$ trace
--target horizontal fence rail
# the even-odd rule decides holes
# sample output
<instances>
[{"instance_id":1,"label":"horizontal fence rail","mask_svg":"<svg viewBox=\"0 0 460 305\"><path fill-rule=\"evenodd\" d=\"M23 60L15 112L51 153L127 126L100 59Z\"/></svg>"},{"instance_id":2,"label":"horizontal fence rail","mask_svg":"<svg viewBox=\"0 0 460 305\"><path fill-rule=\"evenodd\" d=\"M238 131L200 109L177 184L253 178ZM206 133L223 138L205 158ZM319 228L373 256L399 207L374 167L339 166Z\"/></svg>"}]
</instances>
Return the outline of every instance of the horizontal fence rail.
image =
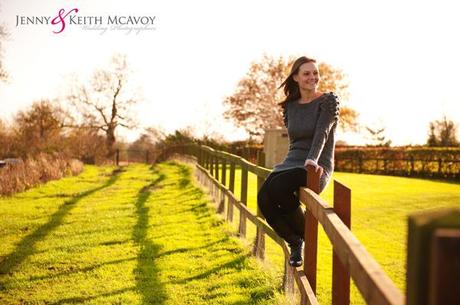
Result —
<instances>
[{"instance_id":1,"label":"horizontal fence rail","mask_svg":"<svg viewBox=\"0 0 460 305\"><path fill-rule=\"evenodd\" d=\"M259 188L271 171L266 168L251 163L241 157L222 151L218 151L206 146L190 145L169 147L159 160L165 159L172 154L189 155L194 157L197 162L196 167L197 180L208 189L216 204L217 211L226 215L226 221L233 221L233 208L238 209L240 217L239 221L238 232L241 237L246 237L246 219L257 227L256 239L254 243L253 254L260 259L264 259L265 251L265 234L281 247L285 257L285 268L283 284L285 292L293 293L296 286L300 294L300 304L318 304L316 296L316 276L317 270L318 224L322 226L333 247L332 304L345 305L350 304L350 276L368 305L404 305L405 301L403 294L389 278L378 264L350 231L350 208L351 191L338 181L334 181L334 207L330 206L319 197L319 177L312 168L307 168L308 175L306 187L299 188L299 199L306 208L304 263L302 267L293 268L289 264L289 250L284 240L280 238L266 222L259 210L255 216L247 207L248 181L248 172L256 174ZM240 200L234 195L235 177L235 167L241 168L241 188ZM263 157L259 153L258 164L263 163ZM231 169L227 182L227 168Z\"/></svg>"}]
</instances>

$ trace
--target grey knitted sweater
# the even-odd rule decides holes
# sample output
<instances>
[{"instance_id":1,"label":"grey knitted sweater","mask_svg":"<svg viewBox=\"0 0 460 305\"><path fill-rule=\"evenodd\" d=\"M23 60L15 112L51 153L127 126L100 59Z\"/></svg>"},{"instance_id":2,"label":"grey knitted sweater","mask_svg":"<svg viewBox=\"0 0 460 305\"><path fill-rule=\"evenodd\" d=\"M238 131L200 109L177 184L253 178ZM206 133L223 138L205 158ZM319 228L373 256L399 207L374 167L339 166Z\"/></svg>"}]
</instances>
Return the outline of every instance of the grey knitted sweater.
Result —
<instances>
[{"instance_id":1,"label":"grey knitted sweater","mask_svg":"<svg viewBox=\"0 0 460 305\"><path fill-rule=\"evenodd\" d=\"M290 143L287 155L283 162L275 165L272 172L282 171L293 168L304 168L306 159L312 159L324 169L323 174L320 179L320 190L322 191L326 186L331 176L334 169L335 132L339 116L339 109L340 105L338 97L332 92L327 92L308 103L300 104L297 100L286 103L283 109L284 122L287 128Z\"/></svg>"}]
</instances>

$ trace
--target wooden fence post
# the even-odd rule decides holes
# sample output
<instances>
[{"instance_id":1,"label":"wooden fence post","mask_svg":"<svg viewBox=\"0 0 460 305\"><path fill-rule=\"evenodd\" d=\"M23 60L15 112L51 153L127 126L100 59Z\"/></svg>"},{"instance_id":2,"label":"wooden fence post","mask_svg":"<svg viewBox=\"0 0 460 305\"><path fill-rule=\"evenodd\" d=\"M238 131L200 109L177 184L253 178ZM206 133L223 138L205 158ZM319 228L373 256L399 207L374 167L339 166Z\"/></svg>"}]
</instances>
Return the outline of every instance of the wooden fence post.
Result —
<instances>
[{"instance_id":1,"label":"wooden fence post","mask_svg":"<svg viewBox=\"0 0 460 305\"><path fill-rule=\"evenodd\" d=\"M218 199L219 204L217 210L218 213L223 214L225 213L225 197L224 192L219 186L218 188Z\"/></svg>"},{"instance_id":2,"label":"wooden fence post","mask_svg":"<svg viewBox=\"0 0 460 305\"><path fill-rule=\"evenodd\" d=\"M221 199L222 191L221 191L219 186L216 185L215 188L216 192L215 193L215 199L218 205L217 209L218 213L222 213ZM219 181L219 163L220 159L218 155L216 155L214 161L214 175L213 175L217 181L218 183Z\"/></svg>"},{"instance_id":3,"label":"wooden fence post","mask_svg":"<svg viewBox=\"0 0 460 305\"><path fill-rule=\"evenodd\" d=\"M350 304L350 275L334 251L333 254L333 264L332 271L333 269L332 286L332 305L346 305ZM334 180L334 211L349 229L351 226L351 190L342 184Z\"/></svg>"},{"instance_id":4,"label":"wooden fence post","mask_svg":"<svg viewBox=\"0 0 460 305\"><path fill-rule=\"evenodd\" d=\"M116 166L119 166L119 162L120 158L119 159L120 153L119 149L117 149L116 152Z\"/></svg>"},{"instance_id":5,"label":"wooden fence post","mask_svg":"<svg viewBox=\"0 0 460 305\"><path fill-rule=\"evenodd\" d=\"M242 164L241 167L241 195L240 200L246 207L247 205L247 201L248 175L248 171L247 166ZM245 237L246 237L246 217L245 213L241 210L240 211L240 212L239 235Z\"/></svg>"},{"instance_id":6,"label":"wooden fence post","mask_svg":"<svg viewBox=\"0 0 460 305\"><path fill-rule=\"evenodd\" d=\"M199 149L201 156L200 155L201 159L201 164L202 162L201 166L204 168L206 168L206 152L201 146Z\"/></svg>"},{"instance_id":7,"label":"wooden fence post","mask_svg":"<svg viewBox=\"0 0 460 305\"><path fill-rule=\"evenodd\" d=\"M215 165L214 176L218 182L219 180L219 158L217 155L215 158Z\"/></svg>"},{"instance_id":8,"label":"wooden fence post","mask_svg":"<svg viewBox=\"0 0 460 305\"><path fill-rule=\"evenodd\" d=\"M236 167L234 162L232 161L231 160L230 167L229 184L229 189L233 194L235 191L235 175Z\"/></svg>"},{"instance_id":9,"label":"wooden fence post","mask_svg":"<svg viewBox=\"0 0 460 305\"><path fill-rule=\"evenodd\" d=\"M286 295L291 294L291 296L294 292L295 281L294 276L294 267L292 267L289 263L289 254L283 251L285 256L284 263L284 271L283 284L282 284L284 292Z\"/></svg>"},{"instance_id":10,"label":"wooden fence post","mask_svg":"<svg viewBox=\"0 0 460 305\"><path fill-rule=\"evenodd\" d=\"M222 165L221 182L225 189L226 187L226 159L224 158L220 161L222 161ZM222 190L220 194L221 195L219 209L218 208L219 213L224 214L225 212L225 199L226 197L223 190Z\"/></svg>"},{"instance_id":11,"label":"wooden fence post","mask_svg":"<svg viewBox=\"0 0 460 305\"><path fill-rule=\"evenodd\" d=\"M235 164L232 160L230 163L229 188L229 190L234 194L235 174ZM232 222L233 222L233 209L234 207L233 200L229 200L228 208L227 213L227 221Z\"/></svg>"},{"instance_id":12,"label":"wooden fence post","mask_svg":"<svg viewBox=\"0 0 460 305\"><path fill-rule=\"evenodd\" d=\"M226 174L227 168L227 160L224 158L222 161L222 166L221 183L225 186L226 186L226 182L227 172Z\"/></svg>"},{"instance_id":13,"label":"wooden fence post","mask_svg":"<svg viewBox=\"0 0 460 305\"><path fill-rule=\"evenodd\" d=\"M444 249L445 245L439 245L445 242L442 232L436 237L436 231L439 229L460 229L460 208L443 210L422 212L409 216L408 227L407 260L406 301L406 305L458 304L458 294L460 290L458 278L460 277L459 256L453 258L450 256L454 253ZM430 303L430 300L437 300L445 298L449 300L455 299L457 303ZM441 276L446 277L439 283L445 283L445 286L436 286L434 282L441 279L434 277ZM433 260L444 259L444 261L435 261L433 266L434 270L430 268L430 264ZM433 242L435 247L434 253L430 252ZM453 241L458 245L458 241Z\"/></svg>"},{"instance_id":14,"label":"wooden fence post","mask_svg":"<svg viewBox=\"0 0 460 305\"><path fill-rule=\"evenodd\" d=\"M211 152L210 154L209 161L209 171L211 175L212 176L213 176L214 166L214 156Z\"/></svg>"},{"instance_id":15,"label":"wooden fence post","mask_svg":"<svg viewBox=\"0 0 460 305\"><path fill-rule=\"evenodd\" d=\"M253 253L256 257L262 260L265 258L265 237L263 229L257 226L256 230L257 230L254 244ZM261 150L257 151L257 165L261 166L265 166L265 155ZM259 191L265 179L259 176L257 178L257 190ZM258 206L257 207L257 216L263 219L264 217L260 210Z\"/></svg>"},{"instance_id":16,"label":"wooden fence post","mask_svg":"<svg viewBox=\"0 0 460 305\"><path fill-rule=\"evenodd\" d=\"M228 198L227 213L226 218L227 222L233 223L233 214L234 200L233 198L235 197L230 197Z\"/></svg>"},{"instance_id":17,"label":"wooden fence post","mask_svg":"<svg viewBox=\"0 0 460 305\"><path fill-rule=\"evenodd\" d=\"M309 282L313 292L316 294L316 286L317 264L317 257L318 235L318 221L309 210L308 207L305 212L305 234L304 239L305 243L304 252L304 271ZM314 192L319 194L320 188L320 181L318 173L315 172L314 166L308 164L307 169L307 182L306 186Z\"/></svg>"},{"instance_id":18,"label":"wooden fence post","mask_svg":"<svg viewBox=\"0 0 460 305\"><path fill-rule=\"evenodd\" d=\"M457 305L460 300L459 294L460 290L460 284L459 280L460 274L460 229L436 229L432 238L430 281L430 305L436 305L440 304L447 305Z\"/></svg>"}]
</instances>

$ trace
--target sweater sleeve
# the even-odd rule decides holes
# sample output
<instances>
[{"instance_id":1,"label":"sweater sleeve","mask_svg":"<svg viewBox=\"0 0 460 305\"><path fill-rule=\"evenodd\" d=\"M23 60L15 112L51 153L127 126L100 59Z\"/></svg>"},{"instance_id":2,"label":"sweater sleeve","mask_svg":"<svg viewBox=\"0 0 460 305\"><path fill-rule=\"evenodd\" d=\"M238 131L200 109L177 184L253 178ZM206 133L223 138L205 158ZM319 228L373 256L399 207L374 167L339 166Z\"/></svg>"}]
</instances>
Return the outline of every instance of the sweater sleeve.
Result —
<instances>
[{"instance_id":1,"label":"sweater sleeve","mask_svg":"<svg viewBox=\"0 0 460 305\"><path fill-rule=\"evenodd\" d=\"M325 99L321 101L320 108L320 114L316 126L311 148L307 156L307 159L311 159L317 163L323 149L333 126L337 123L339 116L340 105L338 97L333 92L329 92L325 98Z\"/></svg>"}]
</instances>

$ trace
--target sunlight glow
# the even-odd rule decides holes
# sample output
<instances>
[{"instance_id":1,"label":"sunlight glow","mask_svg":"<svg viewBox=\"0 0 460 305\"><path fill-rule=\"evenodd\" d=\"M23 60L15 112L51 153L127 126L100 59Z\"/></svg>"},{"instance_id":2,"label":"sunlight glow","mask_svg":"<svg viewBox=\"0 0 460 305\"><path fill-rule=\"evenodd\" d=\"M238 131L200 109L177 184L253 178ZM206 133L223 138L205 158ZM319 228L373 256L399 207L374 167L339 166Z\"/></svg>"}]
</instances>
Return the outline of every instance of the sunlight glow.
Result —
<instances>
[{"instance_id":1,"label":"sunlight glow","mask_svg":"<svg viewBox=\"0 0 460 305\"><path fill-rule=\"evenodd\" d=\"M387 136L396 145L426 143L428 123L445 115L458 124L460 120L460 93L457 89L460 66L460 44L456 43L460 21L457 17L458 10L454 1L387 1L378 3L366 1L199 1L95 1L83 0L70 4L55 0L39 1L8 0L0 2L0 19L11 34L4 46L4 64L10 75L9 83L0 84L1 117L6 118L38 99L60 97L69 85L68 78L72 72L84 79L96 69L107 64L111 55L116 52L127 53L133 72L132 82L135 88L140 88L143 99L136 109L141 126L162 126L166 131L192 126L200 133L219 133L231 140L243 138L245 134L223 119L223 99L232 93L238 81L247 71L251 62L260 59L264 53L275 56L306 55L328 63L343 70L349 81L350 100L343 103L359 111L362 125L385 127ZM134 31L97 29L98 24L69 26L58 35L50 25L26 24L16 26L19 16L56 16L61 8L69 10L76 7L83 16L126 16L116 22L128 23L128 16L156 16L149 30ZM343 134L338 138L353 144L364 144L362 135ZM122 133L131 140L138 134L138 130Z\"/></svg>"}]
</instances>

